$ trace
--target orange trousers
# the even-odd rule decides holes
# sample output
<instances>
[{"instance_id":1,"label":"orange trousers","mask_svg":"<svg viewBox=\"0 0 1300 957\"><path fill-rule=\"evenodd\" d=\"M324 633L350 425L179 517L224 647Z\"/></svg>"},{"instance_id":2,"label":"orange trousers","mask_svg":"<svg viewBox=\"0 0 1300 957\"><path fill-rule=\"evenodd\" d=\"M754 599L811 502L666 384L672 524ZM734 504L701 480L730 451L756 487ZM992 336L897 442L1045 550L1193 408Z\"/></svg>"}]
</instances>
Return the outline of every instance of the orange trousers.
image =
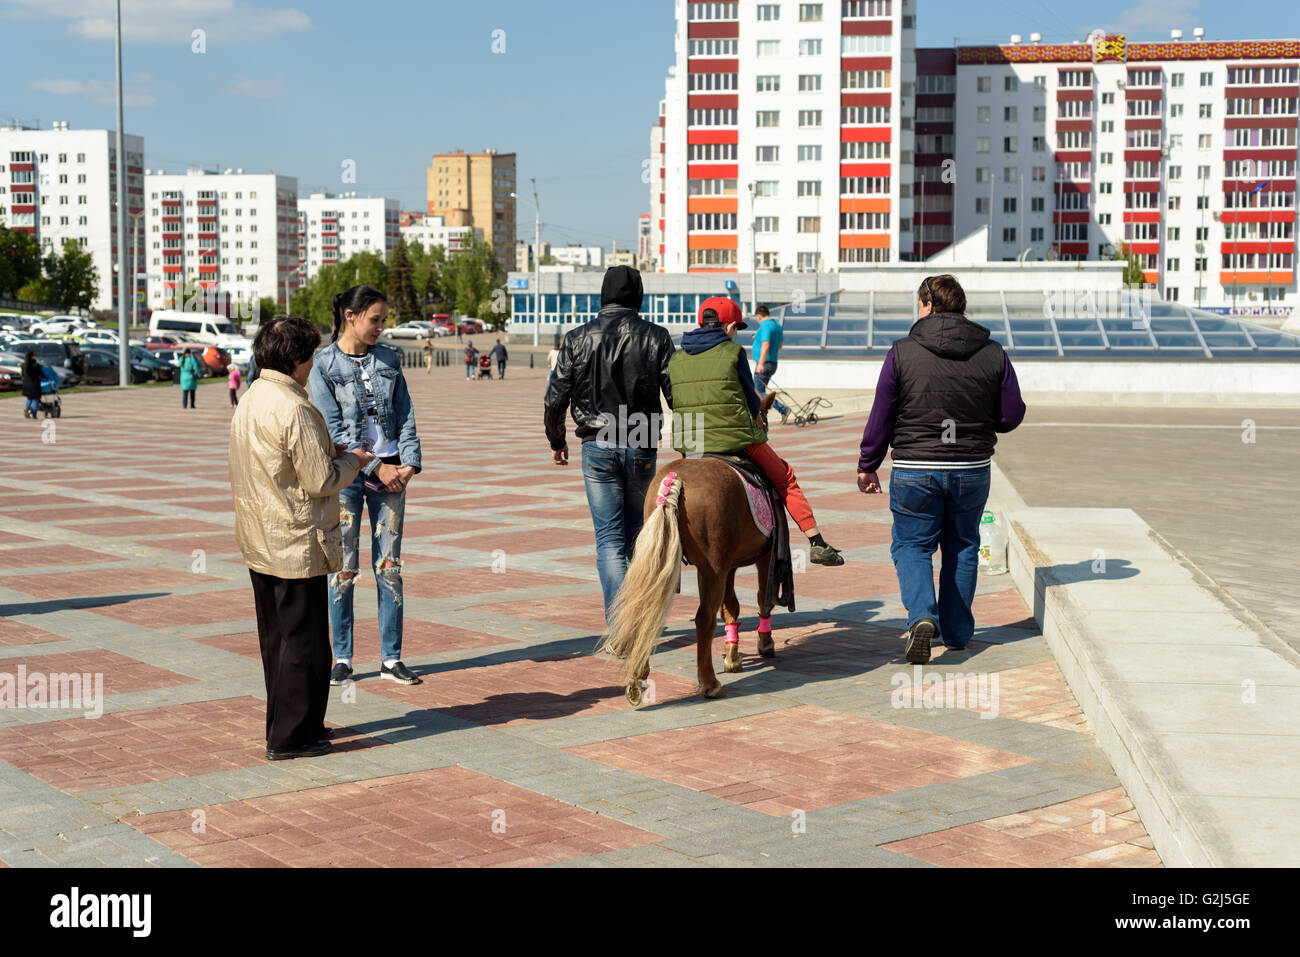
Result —
<instances>
[{"instance_id":1,"label":"orange trousers","mask_svg":"<svg viewBox=\"0 0 1300 957\"><path fill-rule=\"evenodd\" d=\"M817 524L809 503L797 482L796 477L791 466L774 451L769 443L765 442L747 446L745 450L749 456L763 471L781 495L785 503L787 510L801 531L806 532Z\"/></svg>"}]
</instances>

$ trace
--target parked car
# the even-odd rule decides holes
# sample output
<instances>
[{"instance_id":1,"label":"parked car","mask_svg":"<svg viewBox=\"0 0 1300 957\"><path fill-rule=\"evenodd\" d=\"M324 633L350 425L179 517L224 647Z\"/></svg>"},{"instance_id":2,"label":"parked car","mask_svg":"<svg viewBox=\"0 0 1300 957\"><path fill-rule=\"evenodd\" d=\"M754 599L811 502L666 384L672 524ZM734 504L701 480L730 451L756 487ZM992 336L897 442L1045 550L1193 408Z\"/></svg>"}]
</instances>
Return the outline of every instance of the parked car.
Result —
<instances>
[{"instance_id":1,"label":"parked car","mask_svg":"<svg viewBox=\"0 0 1300 957\"><path fill-rule=\"evenodd\" d=\"M181 360L188 350L193 350L198 361L200 378L216 375L224 375L228 370L230 360L229 354L211 347L190 346L183 345L179 348L154 351L154 357L167 363L175 370L179 369ZM214 352L218 355L209 355Z\"/></svg>"},{"instance_id":2,"label":"parked car","mask_svg":"<svg viewBox=\"0 0 1300 957\"><path fill-rule=\"evenodd\" d=\"M13 332L29 332L32 324L37 321L37 317L10 313L0 313L0 330L5 330Z\"/></svg>"},{"instance_id":3,"label":"parked car","mask_svg":"<svg viewBox=\"0 0 1300 957\"><path fill-rule=\"evenodd\" d=\"M431 338L433 334L433 323L421 320L417 320L404 323L386 330L381 334L388 339L412 339L421 340Z\"/></svg>"},{"instance_id":4,"label":"parked car","mask_svg":"<svg viewBox=\"0 0 1300 957\"><path fill-rule=\"evenodd\" d=\"M18 370L18 378L14 387L18 389L21 385L21 371L22 365L25 360L25 349L22 353L11 350L0 351L0 368ZM43 363L53 370L58 377L61 389L77 385L80 381L80 377L74 372L62 366L54 366Z\"/></svg>"},{"instance_id":5,"label":"parked car","mask_svg":"<svg viewBox=\"0 0 1300 957\"><path fill-rule=\"evenodd\" d=\"M175 370L172 365L145 349L137 346L129 348L132 365L149 371L150 379L154 381L169 381L175 376ZM118 357L117 345L88 343L83 346L83 353L97 352L102 354L109 355L116 361Z\"/></svg>"},{"instance_id":6,"label":"parked car","mask_svg":"<svg viewBox=\"0 0 1300 957\"><path fill-rule=\"evenodd\" d=\"M83 356L80 347L76 342L69 340L39 338L20 340L10 343L9 350L24 355L29 350L33 351L41 363L49 366L65 368L80 376L84 375Z\"/></svg>"},{"instance_id":7,"label":"parked car","mask_svg":"<svg viewBox=\"0 0 1300 957\"><path fill-rule=\"evenodd\" d=\"M145 338L142 343L145 348L152 351L159 350L173 350L181 347L182 343L180 337L168 336L151 336Z\"/></svg>"},{"instance_id":8,"label":"parked car","mask_svg":"<svg viewBox=\"0 0 1300 957\"><path fill-rule=\"evenodd\" d=\"M101 327L82 332L77 337L80 342L87 343L100 343L116 345L120 341L117 332Z\"/></svg>"},{"instance_id":9,"label":"parked car","mask_svg":"<svg viewBox=\"0 0 1300 957\"><path fill-rule=\"evenodd\" d=\"M460 320L463 332L467 334L473 334L482 333L486 330L483 323L476 319L462 317Z\"/></svg>"},{"instance_id":10,"label":"parked car","mask_svg":"<svg viewBox=\"0 0 1300 957\"><path fill-rule=\"evenodd\" d=\"M83 384L117 385L119 381L119 362L117 354L91 348L83 354L84 363ZM140 363L132 362L130 381L134 383L152 381L155 377L152 369Z\"/></svg>"},{"instance_id":11,"label":"parked car","mask_svg":"<svg viewBox=\"0 0 1300 957\"><path fill-rule=\"evenodd\" d=\"M36 333L47 336L73 333L97 327L94 322L79 316L57 315L39 320L30 326L30 331Z\"/></svg>"}]
</instances>

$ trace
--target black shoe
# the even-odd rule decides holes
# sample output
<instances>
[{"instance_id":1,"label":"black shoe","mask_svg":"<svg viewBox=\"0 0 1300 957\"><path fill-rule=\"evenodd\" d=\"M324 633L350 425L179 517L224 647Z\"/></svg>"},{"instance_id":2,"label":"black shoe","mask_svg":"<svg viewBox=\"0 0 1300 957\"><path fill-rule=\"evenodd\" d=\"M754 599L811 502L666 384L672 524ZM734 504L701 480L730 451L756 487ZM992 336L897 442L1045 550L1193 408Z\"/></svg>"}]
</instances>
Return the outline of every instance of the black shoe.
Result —
<instances>
[{"instance_id":1,"label":"black shoe","mask_svg":"<svg viewBox=\"0 0 1300 957\"><path fill-rule=\"evenodd\" d=\"M323 755L332 751L333 747L329 740L319 740L302 748L278 751L267 747L266 755L267 761L274 761L305 757L314 757Z\"/></svg>"},{"instance_id":2,"label":"black shoe","mask_svg":"<svg viewBox=\"0 0 1300 957\"><path fill-rule=\"evenodd\" d=\"M915 664L924 664L929 662L931 657L931 651L930 647L936 632L935 623L929 619L923 619L914 624L905 637L907 641L905 652L905 657L908 662Z\"/></svg>"},{"instance_id":3,"label":"black shoe","mask_svg":"<svg viewBox=\"0 0 1300 957\"><path fill-rule=\"evenodd\" d=\"M422 680L410 671L402 662L398 661L390 669L387 665L381 666L380 677L384 679L392 680L404 685L412 685L421 684Z\"/></svg>"},{"instance_id":4,"label":"black shoe","mask_svg":"<svg viewBox=\"0 0 1300 957\"><path fill-rule=\"evenodd\" d=\"M330 674L330 683L333 687L342 685L350 679L353 673L353 669L348 665L341 663L336 663L333 667Z\"/></svg>"}]
</instances>

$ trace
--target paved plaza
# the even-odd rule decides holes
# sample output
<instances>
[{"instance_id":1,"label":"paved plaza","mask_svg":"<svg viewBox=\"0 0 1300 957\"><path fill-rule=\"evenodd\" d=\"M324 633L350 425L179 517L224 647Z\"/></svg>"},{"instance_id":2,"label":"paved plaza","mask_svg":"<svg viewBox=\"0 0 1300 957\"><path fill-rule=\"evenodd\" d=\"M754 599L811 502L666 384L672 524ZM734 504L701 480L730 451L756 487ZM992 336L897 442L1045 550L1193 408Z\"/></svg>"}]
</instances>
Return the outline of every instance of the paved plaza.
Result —
<instances>
[{"instance_id":1,"label":"paved plaza","mask_svg":"<svg viewBox=\"0 0 1300 957\"><path fill-rule=\"evenodd\" d=\"M379 680L374 576L358 578L356 683L330 692L336 751L321 758L269 763L264 758L264 691L249 577L235 544L225 455L230 415L223 384L200 387L196 411L183 411L175 389L67 395L58 423L22 421L18 400L0 400L10 423L0 435L0 675L102 674L102 716L32 706L0 708L0 864L15 866L561 865L566 866L1160 866L1161 862L1009 575L982 578L975 607L978 630L972 647L914 668L902 660L905 619L889 554L888 497L860 495L853 481L865 410L803 428L772 426L773 446L793 463L829 541L846 550L843 568L808 566L795 575L797 613L775 612L776 658L757 658L754 571L739 572L744 673L721 674L725 698L694 698L694 573L685 573L664 644L652 662L653 702L629 708L615 666L591 656L604 623L576 439L570 466L554 467L542 430L543 370L524 363L503 381L467 382L458 366L408 371L424 448L424 472L410 484L404 543L405 662L425 680L411 688Z\"/></svg>"}]
</instances>

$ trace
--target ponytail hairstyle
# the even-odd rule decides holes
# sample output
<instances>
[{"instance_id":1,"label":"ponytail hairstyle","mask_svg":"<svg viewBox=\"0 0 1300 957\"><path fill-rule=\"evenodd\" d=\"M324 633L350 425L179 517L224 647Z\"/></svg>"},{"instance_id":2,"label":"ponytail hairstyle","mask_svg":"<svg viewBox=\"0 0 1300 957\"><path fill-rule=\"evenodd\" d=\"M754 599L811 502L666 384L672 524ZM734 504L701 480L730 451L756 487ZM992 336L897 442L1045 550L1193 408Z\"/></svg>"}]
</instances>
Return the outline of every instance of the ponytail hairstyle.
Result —
<instances>
[{"instance_id":1,"label":"ponytail hairstyle","mask_svg":"<svg viewBox=\"0 0 1300 957\"><path fill-rule=\"evenodd\" d=\"M376 302L387 302L387 297L381 290L373 286L364 284L355 286L334 296L332 304L333 310L333 332L331 342L337 342L345 324L345 312L350 311L359 316Z\"/></svg>"}]
</instances>

